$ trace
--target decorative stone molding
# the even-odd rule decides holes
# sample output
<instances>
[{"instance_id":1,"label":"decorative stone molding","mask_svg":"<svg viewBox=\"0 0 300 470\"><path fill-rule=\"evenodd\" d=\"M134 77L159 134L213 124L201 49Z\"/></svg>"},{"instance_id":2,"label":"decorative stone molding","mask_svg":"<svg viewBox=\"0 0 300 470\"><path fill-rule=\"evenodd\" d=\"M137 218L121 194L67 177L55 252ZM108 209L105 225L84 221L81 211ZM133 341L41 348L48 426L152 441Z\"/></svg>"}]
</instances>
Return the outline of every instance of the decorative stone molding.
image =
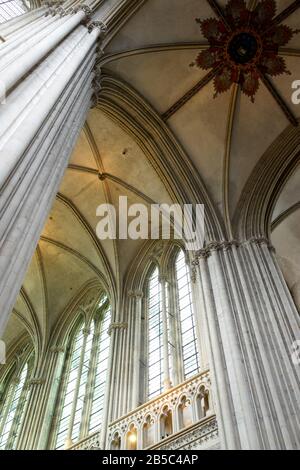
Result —
<instances>
[{"instance_id":1,"label":"decorative stone molding","mask_svg":"<svg viewBox=\"0 0 300 470\"><path fill-rule=\"evenodd\" d=\"M245 241L239 241L235 240L219 242L215 241L210 242L206 247L200 250L196 253L195 257L191 263L193 269L199 265L199 259L206 259L210 257L213 252L221 251L226 252L231 250L233 246L237 247L241 247L246 246L253 244L259 246L265 245L272 251L276 251L268 239L264 237L254 237Z\"/></svg>"},{"instance_id":2,"label":"decorative stone molding","mask_svg":"<svg viewBox=\"0 0 300 470\"><path fill-rule=\"evenodd\" d=\"M196 267L192 266L191 269L191 274L190 272L191 277L191 281L194 285L195 284L197 280L197 276Z\"/></svg>"},{"instance_id":3,"label":"decorative stone molding","mask_svg":"<svg viewBox=\"0 0 300 470\"><path fill-rule=\"evenodd\" d=\"M97 432L88 437L83 439L77 443L71 446L68 450L101 450L100 443L100 437L101 431L97 431Z\"/></svg>"},{"instance_id":4,"label":"decorative stone molding","mask_svg":"<svg viewBox=\"0 0 300 470\"><path fill-rule=\"evenodd\" d=\"M90 14L91 16L93 12L91 8L87 5L84 4L74 8L74 11L77 12L81 10L85 12L86 16L88 16L89 18Z\"/></svg>"},{"instance_id":5,"label":"decorative stone molding","mask_svg":"<svg viewBox=\"0 0 300 470\"><path fill-rule=\"evenodd\" d=\"M182 449L187 450L210 449L220 449L218 427L215 415L212 415L189 427L171 436L166 438L158 444L148 447L149 450L178 450ZM101 450L100 441L100 431L95 432L97 433L83 439L69 448L68 450ZM143 421L142 415L138 415L137 422L139 425L144 424ZM126 425L121 425L119 429L121 432L125 433L127 429ZM149 424L154 425L156 419L150 416ZM120 435L118 431L112 435L120 437ZM157 407L157 412L160 410Z\"/></svg>"},{"instance_id":6,"label":"decorative stone molding","mask_svg":"<svg viewBox=\"0 0 300 470\"><path fill-rule=\"evenodd\" d=\"M265 245L269 250L274 252L276 251L274 247L269 240L265 237L254 237L248 240L249 241L244 242L244 245L246 245L253 244L251 245L261 246Z\"/></svg>"},{"instance_id":7,"label":"decorative stone molding","mask_svg":"<svg viewBox=\"0 0 300 470\"><path fill-rule=\"evenodd\" d=\"M207 250L210 255L213 252L218 251L222 251L220 250L226 251L230 250L232 247L233 246L239 246L240 244L239 242L235 240L230 240L232 241L226 241L218 242L214 241L209 243L206 248L206 252Z\"/></svg>"},{"instance_id":8,"label":"decorative stone molding","mask_svg":"<svg viewBox=\"0 0 300 470\"><path fill-rule=\"evenodd\" d=\"M111 323L108 329L108 334L110 335L112 331L112 330L117 329L127 329L128 327L128 323L122 322L115 322Z\"/></svg>"},{"instance_id":9,"label":"decorative stone molding","mask_svg":"<svg viewBox=\"0 0 300 470\"><path fill-rule=\"evenodd\" d=\"M50 348L50 352L57 354L60 353L64 353L66 349L65 346L54 346Z\"/></svg>"},{"instance_id":10,"label":"decorative stone molding","mask_svg":"<svg viewBox=\"0 0 300 470\"><path fill-rule=\"evenodd\" d=\"M56 14L60 16L61 17L63 17L69 14L70 12L70 11L62 6L57 6L59 7L55 8Z\"/></svg>"},{"instance_id":11,"label":"decorative stone molding","mask_svg":"<svg viewBox=\"0 0 300 470\"><path fill-rule=\"evenodd\" d=\"M66 9L62 6L64 2L62 1L64 0L59 0L56 2L47 2L46 5L48 8L45 14L45 16L50 16L48 15L54 16L58 15L61 16L65 16L67 13L67 9Z\"/></svg>"},{"instance_id":12,"label":"decorative stone molding","mask_svg":"<svg viewBox=\"0 0 300 470\"><path fill-rule=\"evenodd\" d=\"M204 371L182 384L171 389L154 399L115 421L109 426L107 448L111 447L116 435L121 438L122 448L126 449L126 436L132 427L137 431L137 441L141 443L139 448L148 448L149 446L143 444L143 437L144 427L149 421L149 417L155 428L155 442L151 445L157 445L161 443L160 426L162 416L166 414L166 410L171 413L173 430L172 436L185 430L184 425L179 424L180 420L179 414L183 401L190 410L191 417L194 426L198 424L209 417L215 417L213 406L213 401L211 395L209 371ZM206 397L207 409L204 415L200 415L197 405L197 400Z\"/></svg>"},{"instance_id":13,"label":"decorative stone molding","mask_svg":"<svg viewBox=\"0 0 300 470\"><path fill-rule=\"evenodd\" d=\"M164 273L159 276L159 281L160 283L164 282L167 283L169 282L169 278L167 274Z\"/></svg>"},{"instance_id":14,"label":"decorative stone molding","mask_svg":"<svg viewBox=\"0 0 300 470\"><path fill-rule=\"evenodd\" d=\"M97 106L99 98L99 95L101 91L101 67L97 64L94 68L94 78L92 82L92 84L94 92L92 98L92 107L93 107ZM106 176L103 172L103 174L99 174L99 178L102 182L106 177Z\"/></svg>"},{"instance_id":15,"label":"decorative stone molding","mask_svg":"<svg viewBox=\"0 0 300 470\"><path fill-rule=\"evenodd\" d=\"M218 425L215 416L211 416L194 425L189 428L169 437L157 445L149 447L150 450L192 450L220 448L219 441Z\"/></svg>"},{"instance_id":16,"label":"decorative stone molding","mask_svg":"<svg viewBox=\"0 0 300 470\"><path fill-rule=\"evenodd\" d=\"M43 385L45 382L45 378L33 378L28 381L28 386L37 385Z\"/></svg>"},{"instance_id":17,"label":"decorative stone molding","mask_svg":"<svg viewBox=\"0 0 300 470\"><path fill-rule=\"evenodd\" d=\"M106 179L107 175L104 173L101 174L99 173L98 177L100 181L104 181Z\"/></svg>"},{"instance_id":18,"label":"decorative stone molding","mask_svg":"<svg viewBox=\"0 0 300 470\"><path fill-rule=\"evenodd\" d=\"M105 35L107 31L107 27L103 22L99 21L94 21L88 24L88 30L90 34L95 28L99 28L100 32L100 39L102 39Z\"/></svg>"},{"instance_id":19,"label":"decorative stone molding","mask_svg":"<svg viewBox=\"0 0 300 470\"><path fill-rule=\"evenodd\" d=\"M142 291L136 290L137 291L133 291L129 290L127 294L129 298L132 298L139 299L143 298L143 294L144 295Z\"/></svg>"},{"instance_id":20,"label":"decorative stone molding","mask_svg":"<svg viewBox=\"0 0 300 470\"><path fill-rule=\"evenodd\" d=\"M12 383L16 385L18 385L20 382L20 377L18 376L16 376L12 378L11 383Z\"/></svg>"}]
</instances>

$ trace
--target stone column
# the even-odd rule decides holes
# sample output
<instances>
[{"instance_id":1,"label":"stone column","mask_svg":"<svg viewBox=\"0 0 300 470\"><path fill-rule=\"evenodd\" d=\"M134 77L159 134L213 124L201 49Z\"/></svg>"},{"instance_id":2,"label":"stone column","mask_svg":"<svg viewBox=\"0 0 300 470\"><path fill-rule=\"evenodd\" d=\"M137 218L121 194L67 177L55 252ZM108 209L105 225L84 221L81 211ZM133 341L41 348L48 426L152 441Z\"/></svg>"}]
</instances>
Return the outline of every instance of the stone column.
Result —
<instances>
[{"instance_id":1,"label":"stone column","mask_svg":"<svg viewBox=\"0 0 300 470\"><path fill-rule=\"evenodd\" d=\"M299 367L292 362L292 344L299 336L299 317L279 269L272 248L266 239L256 239L241 243L214 243L198 253L199 274L205 300L207 329L210 348L210 361L218 419L223 447L229 449L296 449L300 446L299 421Z\"/></svg>"},{"instance_id":2,"label":"stone column","mask_svg":"<svg viewBox=\"0 0 300 470\"><path fill-rule=\"evenodd\" d=\"M1 81L7 90L6 102L0 106L0 282L0 334L2 334L38 240L78 135L83 125L91 103L97 43L104 29L100 22L90 24L88 28L80 23L88 21L88 13L92 11L83 7L77 11L67 10L60 14L46 17L41 15L41 9L19 18L22 23L22 34L18 34L18 29L0 45L0 71ZM102 3L97 0L92 3L96 5ZM20 25L17 21L13 26Z\"/></svg>"},{"instance_id":3,"label":"stone column","mask_svg":"<svg viewBox=\"0 0 300 470\"><path fill-rule=\"evenodd\" d=\"M33 418L36 418L33 425L29 419L25 419L28 424L28 429L34 427L34 433L26 431L22 432L30 441L25 441L22 448L27 449L47 449L50 441L50 432L53 421L53 416L61 382L66 355L66 348L64 345L52 346L46 356L42 373L43 373L44 381L40 388L40 394L33 399L28 408L28 411L32 409ZM36 411L39 409L38 414Z\"/></svg>"},{"instance_id":4,"label":"stone column","mask_svg":"<svg viewBox=\"0 0 300 470\"><path fill-rule=\"evenodd\" d=\"M105 390L104 406L102 418L100 444L100 449L106 449L106 440L109 423L116 418L115 414L117 405L120 398L120 394L125 392L120 389L120 381L119 381L122 358L122 342L121 338L128 325L126 323L118 322L112 322L109 328L109 333L111 337L110 342L108 365L108 375ZM115 318L113 314L111 318Z\"/></svg>"},{"instance_id":5,"label":"stone column","mask_svg":"<svg viewBox=\"0 0 300 470\"><path fill-rule=\"evenodd\" d=\"M165 276L160 276L161 291L162 301L162 314L163 336L163 359L164 381L164 389L168 391L171 387L170 371L169 354L168 326L166 295L167 279Z\"/></svg>"},{"instance_id":6,"label":"stone column","mask_svg":"<svg viewBox=\"0 0 300 470\"><path fill-rule=\"evenodd\" d=\"M134 332L134 342L132 346L131 355L133 359L133 374L132 393L133 397L132 404L132 409L137 408L140 404L140 371L141 349L141 327L142 307L142 303L143 293L140 291L135 291L130 293L130 297L133 299Z\"/></svg>"},{"instance_id":7,"label":"stone column","mask_svg":"<svg viewBox=\"0 0 300 470\"><path fill-rule=\"evenodd\" d=\"M173 369L172 382L173 380L173 386L176 386L184 381L183 358L182 342L179 309L179 301L178 297L176 277L174 272L171 272L168 284L169 292L169 312L170 332L171 342L173 345L172 351Z\"/></svg>"},{"instance_id":8,"label":"stone column","mask_svg":"<svg viewBox=\"0 0 300 470\"><path fill-rule=\"evenodd\" d=\"M200 369L201 371L205 370L209 367L207 353L207 332L205 327L204 316L205 316L204 309L204 299L202 290L197 282L197 275L196 271L193 266L192 267L189 258L187 261L190 271L191 290L193 302L193 310L195 321L197 341L197 345L199 362Z\"/></svg>"},{"instance_id":9,"label":"stone column","mask_svg":"<svg viewBox=\"0 0 300 470\"><path fill-rule=\"evenodd\" d=\"M20 433L17 446L18 449L34 448L33 443L37 436L36 435L38 431L36 424L40 417L39 411L42 407L45 396L44 397L45 379L42 377L34 377L28 381L27 385L28 391L28 398L26 406L26 411L24 414L24 421Z\"/></svg>"},{"instance_id":10,"label":"stone column","mask_svg":"<svg viewBox=\"0 0 300 470\"><path fill-rule=\"evenodd\" d=\"M126 316L128 323L128 327L126 333L124 337L124 350L123 362L124 366L121 371L122 379L122 384L123 392L120 398L120 416L122 416L132 409L132 403L136 398L136 394L134 386L132 384L132 379L133 371L136 365L135 363L135 359L132 354L134 341L135 325L136 316L135 315L135 300L132 295L132 291L128 291L127 296L125 300L125 308Z\"/></svg>"}]
</instances>

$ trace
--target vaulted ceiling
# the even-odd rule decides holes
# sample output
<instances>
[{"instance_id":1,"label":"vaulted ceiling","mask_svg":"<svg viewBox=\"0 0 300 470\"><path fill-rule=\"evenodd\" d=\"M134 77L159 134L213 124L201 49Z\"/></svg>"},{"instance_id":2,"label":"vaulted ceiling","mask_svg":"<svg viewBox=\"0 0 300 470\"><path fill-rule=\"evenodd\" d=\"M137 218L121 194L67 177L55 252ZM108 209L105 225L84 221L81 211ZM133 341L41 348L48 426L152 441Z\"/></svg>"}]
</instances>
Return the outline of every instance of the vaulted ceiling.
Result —
<instances>
[{"instance_id":1,"label":"vaulted ceiling","mask_svg":"<svg viewBox=\"0 0 300 470\"><path fill-rule=\"evenodd\" d=\"M213 83L209 82L169 118L165 114L169 108L197 84L208 72L189 66L196 56L208 44L194 18L216 17L209 1L203 0L148 0L121 29L106 47L100 63L104 75L111 76L135 91L170 130L192 164L194 172L198 172L216 211L224 222L226 235L230 237L234 215L244 187L253 170L274 140L291 124L274 98L262 82L253 103L236 87L214 99ZM98 241L95 232L97 222L96 207L103 202L116 204L120 195L128 196L129 202L169 203L174 199L166 183L138 138L109 113L107 106L101 106L101 93L99 106L91 110L75 148L55 202L32 261L6 332L6 340L10 343L27 329L32 333L36 330L47 339L66 307L82 288L94 279L98 279L109 287L122 288L127 271L142 245L140 241ZM299 187L300 173L298 169L286 184L277 202L273 217L272 238L287 281L296 298L300 285L299 225L300 193ZM300 34L293 37L287 48L279 51L292 74L275 77L272 83L293 114L300 118L300 107L291 102L292 82L300 78ZM283 22L294 29L300 26L300 7ZM278 14L291 4L293 0L277 0ZM227 1L219 0L219 5L224 7ZM251 0L247 4L253 7L255 2Z\"/></svg>"}]
</instances>

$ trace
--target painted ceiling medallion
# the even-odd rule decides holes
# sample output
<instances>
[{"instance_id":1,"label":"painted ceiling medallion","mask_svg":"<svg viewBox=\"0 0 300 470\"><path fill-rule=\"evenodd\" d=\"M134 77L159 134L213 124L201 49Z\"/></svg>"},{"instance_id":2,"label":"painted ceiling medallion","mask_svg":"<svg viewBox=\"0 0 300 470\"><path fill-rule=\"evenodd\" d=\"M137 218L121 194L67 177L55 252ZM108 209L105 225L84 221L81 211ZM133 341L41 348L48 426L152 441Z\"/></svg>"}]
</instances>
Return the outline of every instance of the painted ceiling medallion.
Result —
<instances>
[{"instance_id":1,"label":"painted ceiling medallion","mask_svg":"<svg viewBox=\"0 0 300 470\"><path fill-rule=\"evenodd\" d=\"M279 23L276 14L276 0L260 0L253 12L248 9L245 0L229 0L223 12L217 18L201 19L196 20L200 25L202 33L209 43L210 47L199 54L194 64L203 70L214 69L214 80L215 96L230 89L232 83L238 83L243 91L254 103L254 98L259 88L260 80L266 82L265 74L274 77L285 73L289 74L284 58L279 55L279 48L288 44L291 39L300 30L292 30L289 26Z\"/></svg>"}]
</instances>

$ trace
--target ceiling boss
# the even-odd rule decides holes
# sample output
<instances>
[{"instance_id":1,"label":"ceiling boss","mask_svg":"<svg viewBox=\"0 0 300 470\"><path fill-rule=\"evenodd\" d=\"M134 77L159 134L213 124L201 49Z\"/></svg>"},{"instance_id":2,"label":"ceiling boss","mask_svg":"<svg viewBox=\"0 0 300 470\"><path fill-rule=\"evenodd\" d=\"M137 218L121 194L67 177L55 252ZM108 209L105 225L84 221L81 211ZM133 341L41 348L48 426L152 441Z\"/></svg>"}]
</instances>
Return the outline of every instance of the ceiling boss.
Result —
<instances>
[{"instance_id":1,"label":"ceiling boss","mask_svg":"<svg viewBox=\"0 0 300 470\"><path fill-rule=\"evenodd\" d=\"M274 77L285 73L289 74L284 58L279 55L279 49L287 45L293 36L299 32L282 23L287 15L276 15L276 0L263 0L259 1L253 11L249 10L244 0L229 0L224 10L219 7L217 1L208 1L219 18L195 19L200 25L202 33L209 43L209 48L200 53L193 64L204 70L212 69L214 80L215 96L230 89L233 83L238 83L242 91L254 102L254 98L259 88L260 80L264 82L270 92L274 95L273 85L267 76ZM299 7L299 2L292 3L293 8Z\"/></svg>"}]
</instances>

